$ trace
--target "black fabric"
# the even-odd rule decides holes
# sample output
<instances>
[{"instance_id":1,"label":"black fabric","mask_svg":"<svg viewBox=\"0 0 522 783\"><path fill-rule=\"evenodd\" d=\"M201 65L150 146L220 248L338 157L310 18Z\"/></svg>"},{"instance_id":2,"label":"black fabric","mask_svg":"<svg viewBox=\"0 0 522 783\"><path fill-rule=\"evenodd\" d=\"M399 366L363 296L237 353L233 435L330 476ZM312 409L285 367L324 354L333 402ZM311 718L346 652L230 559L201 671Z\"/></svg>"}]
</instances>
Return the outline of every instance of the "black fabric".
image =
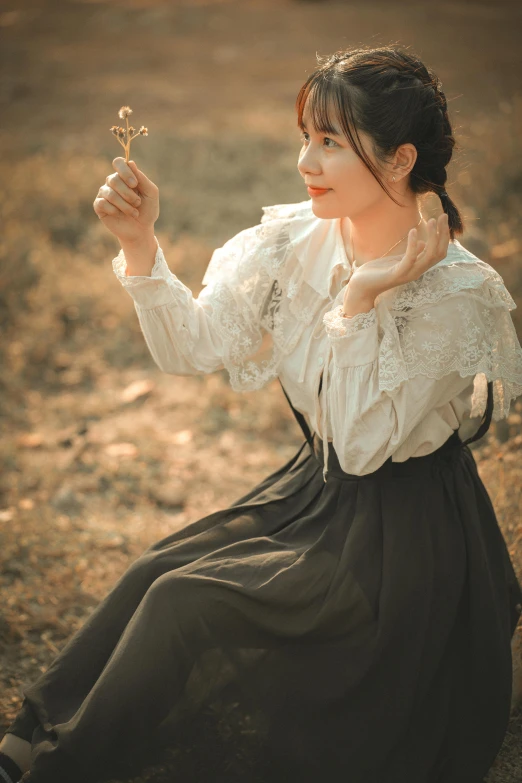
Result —
<instances>
[{"instance_id":1,"label":"black fabric","mask_svg":"<svg viewBox=\"0 0 522 783\"><path fill-rule=\"evenodd\" d=\"M22 771L18 765L6 754L0 751L0 783L8 783L8 782L2 772L6 773L12 783L18 783L22 775Z\"/></svg>"},{"instance_id":2,"label":"black fabric","mask_svg":"<svg viewBox=\"0 0 522 783\"><path fill-rule=\"evenodd\" d=\"M314 450L312 433L303 414L294 407L281 381L280 380L280 385L300 427L312 451ZM321 390L323 374L320 375L319 394Z\"/></svg>"},{"instance_id":3,"label":"black fabric","mask_svg":"<svg viewBox=\"0 0 522 783\"><path fill-rule=\"evenodd\" d=\"M36 683L24 688L23 707L8 731L31 740L33 749L30 783L64 783L71 780L100 781L109 776L134 776L167 746L181 758L194 757L191 773L173 763L172 776L202 783L336 782L363 783L480 783L500 749L509 720L512 685L511 638L520 613L522 594L488 494L479 476L471 450L455 432L443 446L431 454L396 464L390 459L373 473L359 477L342 471L333 448L329 449L327 483L322 476L322 443L315 435L305 441L287 463L227 508L204 517L150 546L129 568Z\"/></svg>"},{"instance_id":4,"label":"black fabric","mask_svg":"<svg viewBox=\"0 0 522 783\"><path fill-rule=\"evenodd\" d=\"M490 380L487 385L488 393L486 409L481 423L475 434L463 441L463 445L467 445L482 438L489 428L491 422L494 404L493 395L493 384Z\"/></svg>"}]
</instances>

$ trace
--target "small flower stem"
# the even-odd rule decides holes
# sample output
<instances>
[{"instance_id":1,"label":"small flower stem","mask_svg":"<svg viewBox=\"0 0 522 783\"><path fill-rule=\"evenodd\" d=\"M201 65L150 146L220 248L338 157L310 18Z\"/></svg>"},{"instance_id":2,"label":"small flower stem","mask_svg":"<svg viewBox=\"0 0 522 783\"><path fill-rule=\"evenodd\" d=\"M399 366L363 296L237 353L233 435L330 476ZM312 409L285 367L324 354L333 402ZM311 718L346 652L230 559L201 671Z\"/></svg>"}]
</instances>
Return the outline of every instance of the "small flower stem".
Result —
<instances>
[{"instance_id":1,"label":"small flower stem","mask_svg":"<svg viewBox=\"0 0 522 783\"><path fill-rule=\"evenodd\" d=\"M125 146L125 160L127 164L129 162L130 154L130 146L129 131L129 127L128 114L125 119L126 119L127 131L126 136L127 142Z\"/></svg>"}]
</instances>

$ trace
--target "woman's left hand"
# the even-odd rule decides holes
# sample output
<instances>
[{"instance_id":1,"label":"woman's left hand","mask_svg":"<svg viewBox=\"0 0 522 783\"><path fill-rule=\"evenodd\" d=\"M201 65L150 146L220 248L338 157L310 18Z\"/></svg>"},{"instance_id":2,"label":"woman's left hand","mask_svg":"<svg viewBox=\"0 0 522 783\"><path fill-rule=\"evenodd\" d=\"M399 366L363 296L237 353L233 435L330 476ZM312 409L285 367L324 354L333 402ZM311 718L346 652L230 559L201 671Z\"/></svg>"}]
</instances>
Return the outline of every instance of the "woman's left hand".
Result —
<instances>
[{"instance_id":1,"label":"woman's left hand","mask_svg":"<svg viewBox=\"0 0 522 783\"><path fill-rule=\"evenodd\" d=\"M415 229L411 230L408 236L408 243L405 255L398 261L392 261L386 258L372 260L355 269L345 290L343 304L347 306L348 302L359 299L371 302L380 294L392 288L417 279L430 268L446 257L450 238L447 213L443 213L437 220L433 218L427 222L428 236L427 241L416 239L417 233Z\"/></svg>"}]
</instances>

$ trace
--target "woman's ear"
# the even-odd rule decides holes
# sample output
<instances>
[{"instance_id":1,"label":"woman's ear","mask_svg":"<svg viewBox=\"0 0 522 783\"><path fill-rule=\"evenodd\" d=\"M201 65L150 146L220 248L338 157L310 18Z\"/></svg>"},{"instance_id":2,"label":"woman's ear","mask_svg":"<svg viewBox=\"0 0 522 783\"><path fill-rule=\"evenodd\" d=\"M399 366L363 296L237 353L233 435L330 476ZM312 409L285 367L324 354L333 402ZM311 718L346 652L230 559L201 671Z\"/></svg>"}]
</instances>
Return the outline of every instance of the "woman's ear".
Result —
<instances>
[{"instance_id":1,"label":"woman's ear","mask_svg":"<svg viewBox=\"0 0 522 783\"><path fill-rule=\"evenodd\" d=\"M415 146L410 143L406 143L399 146L393 158L391 166L391 175L395 175L395 182L397 182L404 177L407 176L414 166L417 158L417 151Z\"/></svg>"}]
</instances>

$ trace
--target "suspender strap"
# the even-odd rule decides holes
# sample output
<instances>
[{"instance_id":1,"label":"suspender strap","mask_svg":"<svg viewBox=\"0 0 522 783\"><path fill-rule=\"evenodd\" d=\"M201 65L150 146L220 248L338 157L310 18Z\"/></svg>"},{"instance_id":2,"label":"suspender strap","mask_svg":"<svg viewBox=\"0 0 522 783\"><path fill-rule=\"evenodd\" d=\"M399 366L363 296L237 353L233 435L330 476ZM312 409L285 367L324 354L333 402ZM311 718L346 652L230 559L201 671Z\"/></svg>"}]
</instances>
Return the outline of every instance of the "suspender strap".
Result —
<instances>
[{"instance_id":1,"label":"suspender strap","mask_svg":"<svg viewBox=\"0 0 522 783\"><path fill-rule=\"evenodd\" d=\"M493 396L493 384L491 380L487 385L488 392L486 409L482 421L476 433L461 443L465 446L482 438L489 428L492 418L494 401ZM301 429L313 452L314 451L312 434L304 416L298 411L294 407L280 379L279 379L281 386L289 404ZM322 385L322 376L321 374L319 393Z\"/></svg>"},{"instance_id":2,"label":"suspender strap","mask_svg":"<svg viewBox=\"0 0 522 783\"><path fill-rule=\"evenodd\" d=\"M489 381L487 384L488 393L486 409L481 423L476 433L472 436L464 441L461 445L465 446L481 438L488 430L491 422L494 402L493 397L493 382Z\"/></svg>"},{"instance_id":3,"label":"suspender strap","mask_svg":"<svg viewBox=\"0 0 522 783\"><path fill-rule=\"evenodd\" d=\"M314 449L313 444L313 437L309 427L304 416L300 412L296 410L291 401L280 379L279 379L281 386L299 425L302 430L305 437L308 442L313 453Z\"/></svg>"}]
</instances>

